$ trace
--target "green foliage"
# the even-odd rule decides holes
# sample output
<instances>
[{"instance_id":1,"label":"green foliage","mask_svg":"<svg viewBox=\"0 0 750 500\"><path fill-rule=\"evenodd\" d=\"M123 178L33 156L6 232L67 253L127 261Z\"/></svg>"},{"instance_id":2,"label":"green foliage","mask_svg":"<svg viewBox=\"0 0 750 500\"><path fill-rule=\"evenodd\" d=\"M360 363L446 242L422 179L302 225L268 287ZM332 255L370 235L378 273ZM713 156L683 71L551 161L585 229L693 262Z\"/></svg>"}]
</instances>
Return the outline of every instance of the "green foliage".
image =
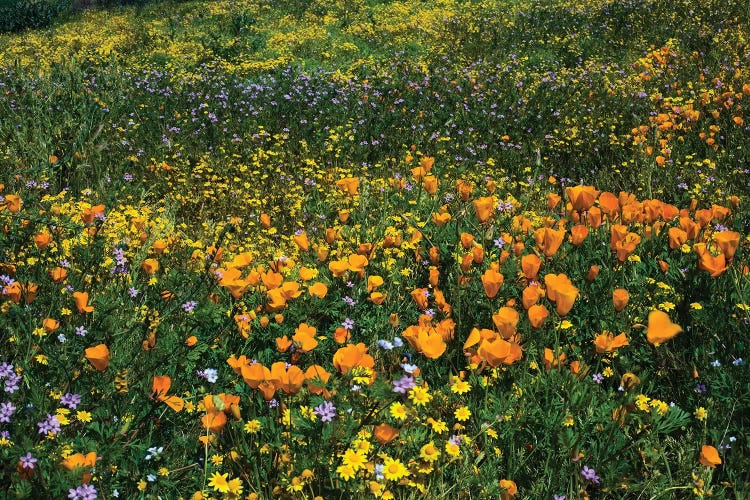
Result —
<instances>
[{"instance_id":1,"label":"green foliage","mask_svg":"<svg viewBox=\"0 0 750 500\"><path fill-rule=\"evenodd\" d=\"M19 31L31 28L35 28L46 27L53 23L59 15L69 10L72 4L72 0L0 0L0 32L7 31Z\"/></svg>"}]
</instances>

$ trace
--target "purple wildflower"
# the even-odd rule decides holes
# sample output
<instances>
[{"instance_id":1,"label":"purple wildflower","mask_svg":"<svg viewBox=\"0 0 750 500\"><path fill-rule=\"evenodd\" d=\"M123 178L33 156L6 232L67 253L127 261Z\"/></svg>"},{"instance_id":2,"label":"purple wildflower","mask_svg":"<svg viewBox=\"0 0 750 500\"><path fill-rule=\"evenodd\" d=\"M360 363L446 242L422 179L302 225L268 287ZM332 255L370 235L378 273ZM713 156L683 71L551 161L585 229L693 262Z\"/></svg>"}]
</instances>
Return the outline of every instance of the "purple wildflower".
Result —
<instances>
[{"instance_id":1,"label":"purple wildflower","mask_svg":"<svg viewBox=\"0 0 750 500\"><path fill-rule=\"evenodd\" d=\"M322 404L314 408L313 413L319 416L322 422L331 422L334 418L336 409L334 405L329 401L324 401Z\"/></svg>"},{"instance_id":2,"label":"purple wildflower","mask_svg":"<svg viewBox=\"0 0 750 500\"><path fill-rule=\"evenodd\" d=\"M51 433L55 436L61 429L61 425L56 415L47 414L47 417L44 421L36 423L40 430L38 432L41 434L46 434Z\"/></svg>"},{"instance_id":3,"label":"purple wildflower","mask_svg":"<svg viewBox=\"0 0 750 500\"><path fill-rule=\"evenodd\" d=\"M82 485L74 489L73 488L69 489L68 498L72 500L94 500L98 497L98 493L96 489L93 485L89 484L82 484Z\"/></svg>"},{"instance_id":4,"label":"purple wildflower","mask_svg":"<svg viewBox=\"0 0 750 500\"><path fill-rule=\"evenodd\" d=\"M393 381L393 392L404 394L409 390L414 387L415 383L414 378L408 375L404 375L401 379Z\"/></svg>"},{"instance_id":5,"label":"purple wildflower","mask_svg":"<svg viewBox=\"0 0 750 500\"><path fill-rule=\"evenodd\" d=\"M353 320L349 318L346 318L342 323L342 327L347 330L351 330L353 329L355 324Z\"/></svg>"},{"instance_id":6,"label":"purple wildflower","mask_svg":"<svg viewBox=\"0 0 750 500\"><path fill-rule=\"evenodd\" d=\"M585 465L581 471L581 474L584 479L591 481L595 484L599 484L600 478L596 474L596 470Z\"/></svg>"},{"instance_id":7,"label":"purple wildflower","mask_svg":"<svg viewBox=\"0 0 750 500\"><path fill-rule=\"evenodd\" d=\"M12 402L4 402L0 404L0 423L5 422L10 422L10 418L15 412L17 408Z\"/></svg>"},{"instance_id":8,"label":"purple wildflower","mask_svg":"<svg viewBox=\"0 0 750 500\"><path fill-rule=\"evenodd\" d=\"M38 462L38 459L34 458L30 451L25 455L20 457L21 467L25 469L34 469L35 465L34 464Z\"/></svg>"},{"instance_id":9,"label":"purple wildflower","mask_svg":"<svg viewBox=\"0 0 750 500\"><path fill-rule=\"evenodd\" d=\"M71 409L77 408L77 405L81 403L81 397L79 394L67 393L60 398L60 403L65 406Z\"/></svg>"},{"instance_id":10,"label":"purple wildflower","mask_svg":"<svg viewBox=\"0 0 750 500\"><path fill-rule=\"evenodd\" d=\"M189 313L193 311L197 305L197 301L189 301L182 304L182 306L183 310L187 313Z\"/></svg>"},{"instance_id":11,"label":"purple wildflower","mask_svg":"<svg viewBox=\"0 0 750 500\"><path fill-rule=\"evenodd\" d=\"M602 374L601 373L597 373L593 375L592 374L592 378L597 384L601 384L604 378Z\"/></svg>"},{"instance_id":12,"label":"purple wildflower","mask_svg":"<svg viewBox=\"0 0 750 500\"><path fill-rule=\"evenodd\" d=\"M6 377L4 390L9 393L13 393L19 389L19 384L21 380L21 376L14 373L12 373Z\"/></svg>"}]
</instances>

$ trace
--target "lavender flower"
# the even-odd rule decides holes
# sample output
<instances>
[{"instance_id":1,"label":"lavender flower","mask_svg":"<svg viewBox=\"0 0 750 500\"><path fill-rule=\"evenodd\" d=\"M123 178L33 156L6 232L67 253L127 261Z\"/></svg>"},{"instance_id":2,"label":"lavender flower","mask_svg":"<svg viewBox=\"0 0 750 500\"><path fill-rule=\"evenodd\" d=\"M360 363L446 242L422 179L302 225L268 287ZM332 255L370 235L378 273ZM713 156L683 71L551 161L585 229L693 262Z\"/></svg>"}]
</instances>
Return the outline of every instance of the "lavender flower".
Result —
<instances>
[{"instance_id":1,"label":"lavender flower","mask_svg":"<svg viewBox=\"0 0 750 500\"><path fill-rule=\"evenodd\" d=\"M81 397L79 394L67 393L60 398L60 403L65 406L71 409L77 408L77 405L81 403Z\"/></svg>"},{"instance_id":2,"label":"lavender flower","mask_svg":"<svg viewBox=\"0 0 750 500\"><path fill-rule=\"evenodd\" d=\"M334 418L336 409L334 405L329 401L325 401L320 405L314 408L313 413L319 416L322 422L331 422Z\"/></svg>"},{"instance_id":3,"label":"lavender flower","mask_svg":"<svg viewBox=\"0 0 750 500\"><path fill-rule=\"evenodd\" d=\"M347 330L351 330L353 329L355 324L353 320L349 318L346 318L342 323L342 327Z\"/></svg>"},{"instance_id":4,"label":"lavender flower","mask_svg":"<svg viewBox=\"0 0 750 500\"><path fill-rule=\"evenodd\" d=\"M15 412L17 408L12 402L4 402L0 404L0 423L5 422L10 422L10 418Z\"/></svg>"},{"instance_id":5,"label":"lavender flower","mask_svg":"<svg viewBox=\"0 0 750 500\"><path fill-rule=\"evenodd\" d=\"M4 390L9 393L13 393L19 389L19 384L21 380L21 376L13 373L6 377Z\"/></svg>"},{"instance_id":6,"label":"lavender flower","mask_svg":"<svg viewBox=\"0 0 750 500\"><path fill-rule=\"evenodd\" d=\"M595 484L599 484L600 478L596 474L595 469L589 467L584 465L583 469L581 470L581 474L584 479L591 481Z\"/></svg>"},{"instance_id":7,"label":"lavender flower","mask_svg":"<svg viewBox=\"0 0 750 500\"><path fill-rule=\"evenodd\" d=\"M211 383L215 383L218 379L218 373L216 369L210 368L205 368L207 369L197 371L198 376L203 378L207 380L207 381Z\"/></svg>"},{"instance_id":8,"label":"lavender flower","mask_svg":"<svg viewBox=\"0 0 750 500\"><path fill-rule=\"evenodd\" d=\"M87 332L86 328L82 325L77 327L76 328L76 334L80 336L85 337L88 332Z\"/></svg>"},{"instance_id":9,"label":"lavender flower","mask_svg":"<svg viewBox=\"0 0 750 500\"><path fill-rule=\"evenodd\" d=\"M35 465L34 464L38 462L38 459L34 458L30 451L25 455L20 457L21 467L25 469L34 469Z\"/></svg>"},{"instance_id":10,"label":"lavender flower","mask_svg":"<svg viewBox=\"0 0 750 500\"><path fill-rule=\"evenodd\" d=\"M408 375L404 375L401 379L393 381L393 392L404 394L414 386L415 382L414 378Z\"/></svg>"},{"instance_id":11,"label":"lavender flower","mask_svg":"<svg viewBox=\"0 0 750 500\"><path fill-rule=\"evenodd\" d=\"M604 378L602 374L601 373L597 373L593 375L592 374L592 378L597 384L601 384Z\"/></svg>"},{"instance_id":12,"label":"lavender flower","mask_svg":"<svg viewBox=\"0 0 750 500\"><path fill-rule=\"evenodd\" d=\"M197 305L197 301L190 301L183 303L182 306L181 306L186 313L189 313L193 311Z\"/></svg>"},{"instance_id":13,"label":"lavender flower","mask_svg":"<svg viewBox=\"0 0 750 500\"><path fill-rule=\"evenodd\" d=\"M96 489L93 485L89 484L84 484L74 489L69 489L68 498L72 500L94 500L98 497L98 493Z\"/></svg>"},{"instance_id":14,"label":"lavender flower","mask_svg":"<svg viewBox=\"0 0 750 500\"><path fill-rule=\"evenodd\" d=\"M41 434L45 434L52 433L52 435L56 435L61 429L61 425L56 415L47 414L47 417L44 421L36 423L40 430L38 432Z\"/></svg>"}]
</instances>

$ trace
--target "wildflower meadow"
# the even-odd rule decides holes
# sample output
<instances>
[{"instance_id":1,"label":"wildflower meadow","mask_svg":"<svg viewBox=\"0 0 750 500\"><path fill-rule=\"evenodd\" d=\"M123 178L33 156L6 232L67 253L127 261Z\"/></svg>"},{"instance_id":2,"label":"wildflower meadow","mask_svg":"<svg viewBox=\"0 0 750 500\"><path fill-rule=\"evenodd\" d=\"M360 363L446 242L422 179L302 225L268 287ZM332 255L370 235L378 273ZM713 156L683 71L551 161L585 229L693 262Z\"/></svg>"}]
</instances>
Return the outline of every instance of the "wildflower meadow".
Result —
<instances>
[{"instance_id":1,"label":"wildflower meadow","mask_svg":"<svg viewBox=\"0 0 750 500\"><path fill-rule=\"evenodd\" d=\"M750 492L750 143L750 7L740 0L318 0L92 2L56 2L46 23L0 33L0 485L0 498L137 499L416 499L749 498Z\"/></svg>"}]
</instances>

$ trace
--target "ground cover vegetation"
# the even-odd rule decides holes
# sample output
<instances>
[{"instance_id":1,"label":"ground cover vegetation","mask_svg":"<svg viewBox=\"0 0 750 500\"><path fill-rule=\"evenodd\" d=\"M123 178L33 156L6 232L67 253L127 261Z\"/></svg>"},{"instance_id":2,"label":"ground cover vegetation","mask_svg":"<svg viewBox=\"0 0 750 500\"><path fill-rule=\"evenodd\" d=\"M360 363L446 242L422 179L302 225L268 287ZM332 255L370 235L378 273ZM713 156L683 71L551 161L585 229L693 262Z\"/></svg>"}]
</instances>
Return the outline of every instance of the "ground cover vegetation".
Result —
<instances>
[{"instance_id":1,"label":"ground cover vegetation","mask_svg":"<svg viewBox=\"0 0 750 500\"><path fill-rule=\"evenodd\" d=\"M555 498L742 498L750 495L750 375L749 172L747 104L750 99L748 4L739 1L589 0L261 1L221 1L81 5L56 11L48 26L0 34L0 481L11 498Z\"/></svg>"}]
</instances>

